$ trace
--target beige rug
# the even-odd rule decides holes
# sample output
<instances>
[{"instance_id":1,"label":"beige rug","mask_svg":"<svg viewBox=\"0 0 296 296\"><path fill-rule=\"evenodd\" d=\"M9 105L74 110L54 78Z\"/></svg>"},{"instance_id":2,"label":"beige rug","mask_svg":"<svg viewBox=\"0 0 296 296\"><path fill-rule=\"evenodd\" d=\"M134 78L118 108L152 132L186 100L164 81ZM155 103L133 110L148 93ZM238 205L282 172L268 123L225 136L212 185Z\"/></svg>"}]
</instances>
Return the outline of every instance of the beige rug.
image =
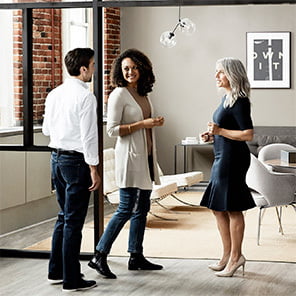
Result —
<instances>
[{"instance_id":1,"label":"beige rug","mask_svg":"<svg viewBox=\"0 0 296 296\"><path fill-rule=\"evenodd\" d=\"M209 209L198 207L190 207L182 204L174 199L170 197L161 202L174 212L169 212L157 205L152 206L152 212L163 217L179 219L176 221L168 221L162 220L151 215L148 218L144 244L144 252L147 257L178 258L219 258L221 251L221 244L214 217ZM296 213L292 207L284 207L282 221L284 232L282 236L278 231L278 224L274 207L265 211L261 228L261 245L257 246L256 242L257 236L258 210L259 209L255 208L245 212L245 220L246 226L243 247L243 252L248 260L296 262ZM127 247L129 227L128 222L121 232L113 245L111 255L118 256L127 256ZM87 223L83 230L82 252L93 252L93 223ZM202 193L198 192L179 193L178 196L184 200L189 201L195 204L199 204ZM49 250L51 238L49 238L27 248L28 249ZM109 216L105 218L105 225L106 225L111 216Z\"/></svg>"}]
</instances>

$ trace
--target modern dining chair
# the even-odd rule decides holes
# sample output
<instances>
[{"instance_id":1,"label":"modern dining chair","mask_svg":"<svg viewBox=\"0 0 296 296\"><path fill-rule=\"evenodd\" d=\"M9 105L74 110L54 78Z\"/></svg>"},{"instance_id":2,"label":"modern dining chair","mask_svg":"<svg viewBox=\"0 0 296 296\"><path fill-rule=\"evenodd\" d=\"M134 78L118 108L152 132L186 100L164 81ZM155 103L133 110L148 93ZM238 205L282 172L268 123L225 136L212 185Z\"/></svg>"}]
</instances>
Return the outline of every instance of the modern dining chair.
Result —
<instances>
[{"instance_id":1,"label":"modern dining chair","mask_svg":"<svg viewBox=\"0 0 296 296\"><path fill-rule=\"evenodd\" d=\"M286 168L282 167L273 167L264 163L264 162L268 160L279 159L281 158L281 150L283 150L296 151L296 147L293 146L289 144L281 143L275 143L264 146L259 152L258 155L258 159L271 171L283 172L292 173L296 173L295 169Z\"/></svg>"},{"instance_id":2,"label":"modern dining chair","mask_svg":"<svg viewBox=\"0 0 296 296\"><path fill-rule=\"evenodd\" d=\"M296 213L296 194L295 196L296 188L296 174L287 173L273 172L268 170L261 161L260 161L251 153L251 163L249 169L247 173L246 180L248 186L251 190L253 198L256 204L259 209L258 224L257 243L259 246L260 235L260 231L262 219L262 212L266 209L271 207L275 207L278 220L279 224L279 230L283 235L283 229L281 221L281 207L290 205L294 207Z\"/></svg>"}]
</instances>

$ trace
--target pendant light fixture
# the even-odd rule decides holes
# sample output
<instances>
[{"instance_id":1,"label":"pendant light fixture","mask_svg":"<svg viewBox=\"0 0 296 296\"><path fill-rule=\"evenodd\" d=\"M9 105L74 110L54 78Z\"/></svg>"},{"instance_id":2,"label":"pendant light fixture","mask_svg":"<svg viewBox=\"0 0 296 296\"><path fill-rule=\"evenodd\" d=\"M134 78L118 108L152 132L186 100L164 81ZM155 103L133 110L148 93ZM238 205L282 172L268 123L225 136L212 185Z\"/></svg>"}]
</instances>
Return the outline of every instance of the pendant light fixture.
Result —
<instances>
[{"instance_id":1,"label":"pendant light fixture","mask_svg":"<svg viewBox=\"0 0 296 296\"><path fill-rule=\"evenodd\" d=\"M179 15L178 22L172 31L166 31L161 34L160 38L160 42L163 46L167 48L171 48L175 46L177 42L175 32L179 26L181 31L181 32L187 35L191 35L195 32L196 28L196 26L189 18L185 18L181 19L181 6L179 6Z\"/></svg>"}]
</instances>

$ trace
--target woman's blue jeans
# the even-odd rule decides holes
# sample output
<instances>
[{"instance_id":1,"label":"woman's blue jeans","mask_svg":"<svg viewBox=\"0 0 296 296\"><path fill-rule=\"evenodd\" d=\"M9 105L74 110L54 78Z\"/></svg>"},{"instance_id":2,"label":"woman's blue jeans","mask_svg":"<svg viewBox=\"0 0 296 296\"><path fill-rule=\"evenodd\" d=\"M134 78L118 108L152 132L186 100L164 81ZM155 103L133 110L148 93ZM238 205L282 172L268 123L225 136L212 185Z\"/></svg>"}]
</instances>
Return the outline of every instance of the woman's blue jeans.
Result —
<instances>
[{"instance_id":1,"label":"woman's blue jeans","mask_svg":"<svg viewBox=\"0 0 296 296\"><path fill-rule=\"evenodd\" d=\"M83 155L70 155L60 154L53 152L51 156L51 163L52 177L56 192L57 200L60 207L60 211L56 222L52 238L52 249L49 264L49 274L63 279L64 283L75 284L81 279L79 257L82 235L82 230L88 207L90 195L88 188L91 184L91 180L89 166L85 163Z\"/></svg>"},{"instance_id":2,"label":"woman's blue jeans","mask_svg":"<svg viewBox=\"0 0 296 296\"><path fill-rule=\"evenodd\" d=\"M128 252L133 253L143 253L143 245L144 235L146 224L146 218L148 213L150 209L150 200L151 190L142 190L138 188L120 188L120 202L118 207L116 211L109 222L101 238L96 247L96 250L100 252L105 254L109 254L113 243L117 237L123 227L128 220L130 220L129 240L128 247Z\"/></svg>"}]
</instances>

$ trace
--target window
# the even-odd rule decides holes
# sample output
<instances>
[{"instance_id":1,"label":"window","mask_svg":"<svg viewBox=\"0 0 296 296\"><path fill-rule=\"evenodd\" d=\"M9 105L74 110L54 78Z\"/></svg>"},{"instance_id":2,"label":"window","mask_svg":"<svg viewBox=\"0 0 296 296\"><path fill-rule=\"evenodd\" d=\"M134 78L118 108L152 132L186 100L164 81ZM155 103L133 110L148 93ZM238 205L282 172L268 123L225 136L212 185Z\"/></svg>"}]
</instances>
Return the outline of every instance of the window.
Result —
<instances>
[{"instance_id":1,"label":"window","mask_svg":"<svg viewBox=\"0 0 296 296\"><path fill-rule=\"evenodd\" d=\"M16 123L14 113L14 92L13 77L14 73L13 68L13 18L14 10L1 10L0 13L1 26L0 27L1 42L0 53L0 62L2 69L0 73L0 79L1 83L0 92L0 129L6 129L10 127L15 126Z\"/></svg>"}]
</instances>

